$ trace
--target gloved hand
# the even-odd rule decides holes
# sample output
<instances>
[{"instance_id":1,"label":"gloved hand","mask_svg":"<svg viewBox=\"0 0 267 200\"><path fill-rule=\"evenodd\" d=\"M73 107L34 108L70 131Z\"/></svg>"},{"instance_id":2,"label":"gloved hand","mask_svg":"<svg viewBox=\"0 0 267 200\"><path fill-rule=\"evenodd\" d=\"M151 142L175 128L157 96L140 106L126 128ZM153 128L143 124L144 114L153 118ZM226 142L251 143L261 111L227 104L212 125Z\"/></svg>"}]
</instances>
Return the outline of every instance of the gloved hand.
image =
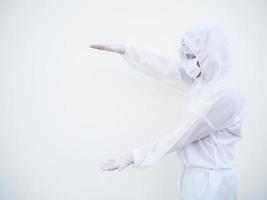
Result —
<instances>
[{"instance_id":1,"label":"gloved hand","mask_svg":"<svg viewBox=\"0 0 267 200\"><path fill-rule=\"evenodd\" d=\"M133 164L133 154L131 153L129 154L127 154L116 159L111 159L106 162L103 163L101 167L102 170L105 171L109 171L118 170L119 172L121 171L130 165Z\"/></svg>"},{"instance_id":2,"label":"gloved hand","mask_svg":"<svg viewBox=\"0 0 267 200\"><path fill-rule=\"evenodd\" d=\"M92 44L94 45L90 45L89 47L100 50L103 50L117 53L122 54L126 53L125 52L125 46L123 45L112 45L96 44Z\"/></svg>"}]
</instances>

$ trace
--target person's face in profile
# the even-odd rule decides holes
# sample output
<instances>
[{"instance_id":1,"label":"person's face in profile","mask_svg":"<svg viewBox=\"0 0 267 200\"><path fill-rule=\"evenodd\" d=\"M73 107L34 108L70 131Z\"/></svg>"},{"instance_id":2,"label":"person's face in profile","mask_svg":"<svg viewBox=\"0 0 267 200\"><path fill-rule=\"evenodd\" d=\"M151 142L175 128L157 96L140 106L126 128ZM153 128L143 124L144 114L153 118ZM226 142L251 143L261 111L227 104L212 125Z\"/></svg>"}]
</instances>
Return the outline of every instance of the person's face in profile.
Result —
<instances>
[{"instance_id":1,"label":"person's face in profile","mask_svg":"<svg viewBox=\"0 0 267 200\"><path fill-rule=\"evenodd\" d=\"M186 56L187 59L193 59L197 57L193 54L191 53L189 53L191 54L187 53ZM200 65L198 61L197 62L197 66L200 67ZM197 78L201 75L201 71L197 77Z\"/></svg>"}]
</instances>

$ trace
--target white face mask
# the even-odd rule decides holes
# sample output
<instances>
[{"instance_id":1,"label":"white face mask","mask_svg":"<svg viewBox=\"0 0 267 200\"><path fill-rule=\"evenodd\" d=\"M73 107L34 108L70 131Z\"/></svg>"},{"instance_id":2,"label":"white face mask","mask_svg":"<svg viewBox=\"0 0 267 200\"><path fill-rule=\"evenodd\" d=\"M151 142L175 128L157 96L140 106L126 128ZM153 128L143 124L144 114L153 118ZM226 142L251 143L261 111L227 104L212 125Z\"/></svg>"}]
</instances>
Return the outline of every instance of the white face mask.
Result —
<instances>
[{"instance_id":1,"label":"white face mask","mask_svg":"<svg viewBox=\"0 0 267 200\"><path fill-rule=\"evenodd\" d=\"M195 58L193 59L185 59L181 62L181 66L189 77L195 79L196 79L198 75L199 75L201 71L200 72L200 67L198 67L197 63L197 59Z\"/></svg>"}]
</instances>

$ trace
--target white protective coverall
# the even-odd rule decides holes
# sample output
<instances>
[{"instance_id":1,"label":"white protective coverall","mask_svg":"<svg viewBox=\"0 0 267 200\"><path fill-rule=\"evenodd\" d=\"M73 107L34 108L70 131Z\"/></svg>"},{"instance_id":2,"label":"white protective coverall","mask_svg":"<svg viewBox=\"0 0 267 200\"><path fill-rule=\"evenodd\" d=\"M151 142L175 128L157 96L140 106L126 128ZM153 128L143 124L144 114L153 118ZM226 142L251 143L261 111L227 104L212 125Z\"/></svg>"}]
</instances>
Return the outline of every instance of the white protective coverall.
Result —
<instances>
[{"instance_id":1,"label":"white protective coverall","mask_svg":"<svg viewBox=\"0 0 267 200\"><path fill-rule=\"evenodd\" d=\"M150 144L133 150L133 166L138 169L144 169L151 165L165 155L171 152L176 152L186 166L180 181L181 198L187 200L233 200L237 198L236 189L236 179L233 167L234 151L234 144L241 139L241 128L245 111L245 98L229 83L228 78L229 61L228 58L228 43L225 33L219 28L212 26L201 26L188 31L181 40L181 45L187 45L192 51L196 57L200 65L201 75L194 80L188 78L178 62L169 60L157 55L146 52L130 45L126 46L125 53L121 55L131 66L149 76L163 81L183 91L188 90L189 99L187 111L175 130L162 136ZM179 58L184 59L182 52Z\"/></svg>"}]
</instances>

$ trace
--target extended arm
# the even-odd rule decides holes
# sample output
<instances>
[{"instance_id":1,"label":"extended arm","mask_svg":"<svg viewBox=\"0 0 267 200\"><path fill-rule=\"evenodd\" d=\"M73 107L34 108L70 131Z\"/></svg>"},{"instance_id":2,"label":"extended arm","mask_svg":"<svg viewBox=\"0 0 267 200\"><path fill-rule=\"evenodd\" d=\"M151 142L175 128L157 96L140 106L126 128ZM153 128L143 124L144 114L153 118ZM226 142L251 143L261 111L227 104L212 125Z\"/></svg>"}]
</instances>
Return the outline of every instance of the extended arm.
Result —
<instances>
[{"instance_id":1,"label":"extended arm","mask_svg":"<svg viewBox=\"0 0 267 200\"><path fill-rule=\"evenodd\" d=\"M102 165L102 170L116 170L120 171L132 164L135 168L140 169L144 169L148 167L164 156L172 152L180 151L188 145L207 136L211 134L216 134L216 131L231 126L231 119L234 114L237 107L238 107L237 103L234 98L226 96L217 101L211 108L207 114L203 116L199 113L193 109L189 110L186 117L184 119L175 130L169 133L164 135L153 142L140 148L136 148L131 152L122 157L117 159L113 159L108 161Z\"/></svg>"}]
</instances>

